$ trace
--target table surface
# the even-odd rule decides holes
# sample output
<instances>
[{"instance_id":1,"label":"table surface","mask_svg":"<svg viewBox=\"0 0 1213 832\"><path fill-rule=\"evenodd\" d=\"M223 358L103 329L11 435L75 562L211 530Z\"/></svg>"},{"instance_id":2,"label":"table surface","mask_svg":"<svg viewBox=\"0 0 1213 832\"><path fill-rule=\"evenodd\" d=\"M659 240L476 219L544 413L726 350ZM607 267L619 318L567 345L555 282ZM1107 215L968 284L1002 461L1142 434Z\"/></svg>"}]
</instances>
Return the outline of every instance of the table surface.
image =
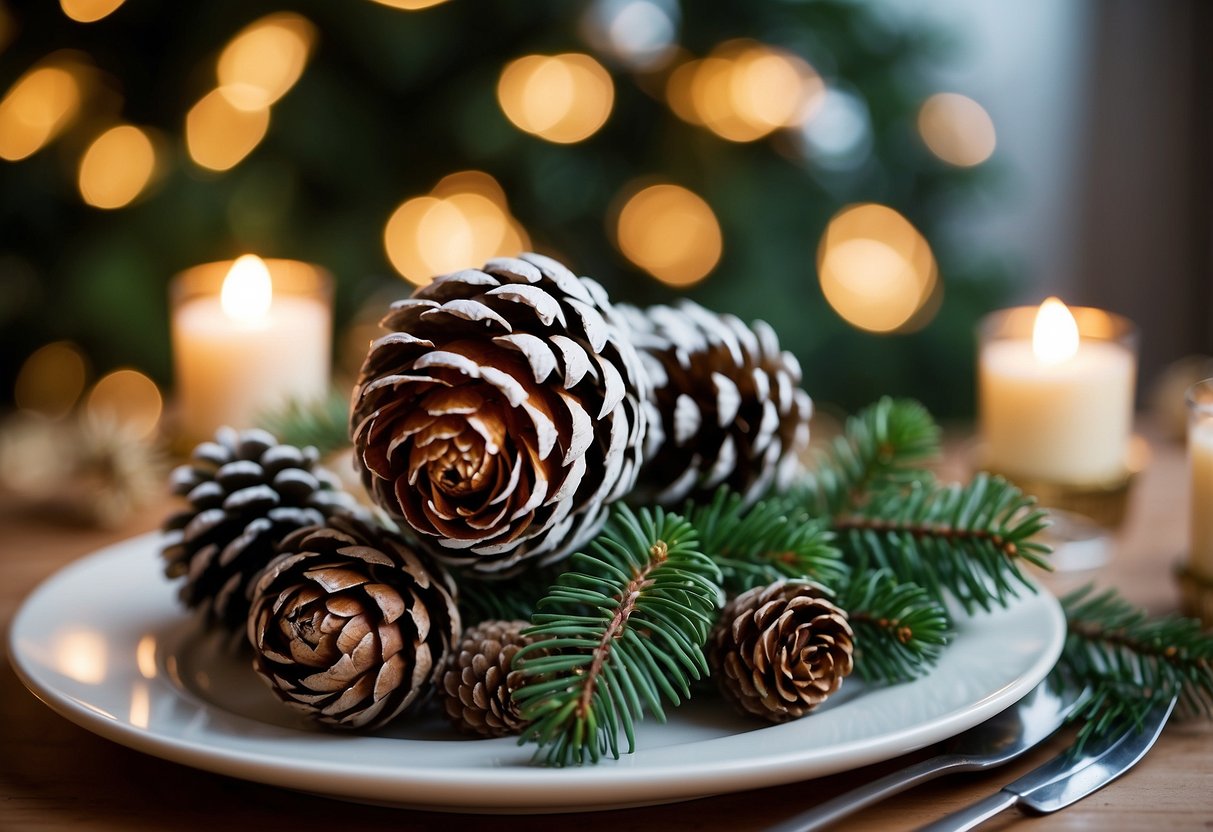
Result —
<instances>
[{"instance_id":1,"label":"table surface","mask_svg":"<svg viewBox=\"0 0 1213 832\"><path fill-rule=\"evenodd\" d=\"M542 831L575 827L583 832L660 829L760 830L830 797L928 755L927 751L835 776L789 785L643 809L553 816L458 816L360 806L237 780L162 761L99 738L53 713L22 686L6 660L0 664L0 830L210 830L217 821L232 829L390 829L400 831L444 828ZM1170 724L1154 750L1124 778L1058 814L1030 820L1013 809L982 828L1001 829L1022 825L1033 830L1118 829L1213 829L1213 722L1196 720ZM1057 593L1090 581L1117 588L1131 600L1155 612L1174 611L1178 596L1170 573L1186 539L1187 481L1182 447L1153 442L1150 464L1135 484L1129 515L1110 563L1093 572L1047 575L1046 584ZM123 528L106 531L65 528L0 501L3 534L0 538L0 624L5 632L22 600L52 572L100 547L155 527L163 510L151 510ZM859 831L913 829L996 790L1062 749L1068 737L1060 736L1017 763L992 772L956 775L929 783L859 813L841 826Z\"/></svg>"}]
</instances>

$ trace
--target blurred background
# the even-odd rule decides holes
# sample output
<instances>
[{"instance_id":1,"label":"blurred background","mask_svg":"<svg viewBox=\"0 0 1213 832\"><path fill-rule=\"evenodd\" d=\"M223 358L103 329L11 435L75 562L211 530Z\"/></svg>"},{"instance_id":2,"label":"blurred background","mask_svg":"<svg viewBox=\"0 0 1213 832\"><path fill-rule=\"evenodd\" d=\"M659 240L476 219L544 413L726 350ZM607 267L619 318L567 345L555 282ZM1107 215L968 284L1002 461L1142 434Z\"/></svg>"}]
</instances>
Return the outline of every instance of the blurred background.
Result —
<instances>
[{"instance_id":1,"label":"blurred background","mask_svg":"<svg viewBox=\"0 0 1213 832\"><path fill-rule=\"evenodd\" d=\"M548 253L605 284L615 299L644 304L689 296L717 310L770 321L804 367L804 385L822 408L852 409L885 393L916 396L943 418L967 418L974 412L975 323L991 309L1051 296L1126 314L1141 327L1141 391L1184 356L1213 353L1213 8L1199 0L1145 3L1122 0L766 0L728 4L683 0L217 0L186 4L133 0L0 0L0 407L58 415L86 405L156 411L172 402L168 283L186 267L249 253L316 263L335 275L334 370L343 379L363 358L369 321L430 276L526 249Z\"/></svg>"}]
</instances>

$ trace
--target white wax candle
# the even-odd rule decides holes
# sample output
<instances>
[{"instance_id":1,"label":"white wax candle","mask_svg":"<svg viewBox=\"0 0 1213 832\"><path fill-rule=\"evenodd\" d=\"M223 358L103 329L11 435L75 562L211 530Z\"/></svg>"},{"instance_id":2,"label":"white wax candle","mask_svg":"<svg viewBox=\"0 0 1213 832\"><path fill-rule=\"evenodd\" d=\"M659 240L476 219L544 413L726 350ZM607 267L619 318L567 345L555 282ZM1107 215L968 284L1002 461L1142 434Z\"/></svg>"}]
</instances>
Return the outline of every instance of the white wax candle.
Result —
<instances>
[{"instance_id":1,"label":"white wax candle","mask_svg":"<svg viewBox=\"0 0 1213 832\"><path fill-rule=\"evenodd\" d=\"M1112 480L1124 474L1131 433L1136 365L1132 352L1120 343L1080 339L1073 354L1053 364L1040 360L1028 339L994 340L984 345L979 359L979 397L986 466L1008 475L1081 485Z\"/></svg>"},{"instance_id":2,"label":"white wax candle","mask_svg":"<svg viewBox=\"0 0 1213 832\"><path fill-rule=\"evenodd\" d=\"M1213 579L1213 418L1205 418L1193 424L1189 432L1189 450L1191 481L1191 546L1189 554L1189 569L1206 579Z\"/></svg>"},{"instance_id":3,"label":"white wax candle","mask_svg":"<svg viewBox=\"0 0 1213 832\"><path fill-rule=\"evenodd\" d=\"M224 309L219 294L186 299L174 310L172 334L181 434L192 443L212 437L217 426L251 427L261 413L292 400L312 400L325 394L328 385L331 324L328 306L321 297L295 296L278 293L273 296L267 311L238 319Z\"/></svg>"}]
</instances>

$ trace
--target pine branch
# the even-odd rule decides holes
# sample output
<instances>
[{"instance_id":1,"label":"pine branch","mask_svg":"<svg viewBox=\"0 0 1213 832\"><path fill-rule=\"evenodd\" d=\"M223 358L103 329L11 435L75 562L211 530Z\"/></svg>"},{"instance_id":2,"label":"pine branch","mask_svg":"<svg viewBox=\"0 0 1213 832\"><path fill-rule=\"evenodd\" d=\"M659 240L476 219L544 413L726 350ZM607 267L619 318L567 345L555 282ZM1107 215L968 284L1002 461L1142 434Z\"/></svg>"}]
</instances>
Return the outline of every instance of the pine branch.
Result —
<instances>
[{"instance_id":1,"label":"pine branch","mask_svg":"<svg viewBox=\"0 0 1213 832\"><path fill-rule=\"evenodd\" d=\"M606 753L619 758L619 731L626 735L629 753L634 749L634 725L647 711L664 721L663 698L675 706L690 696L690 682L709 674L703 648L722 597L719 569L699 549L694 529L685 519L658 509L636 513L621 505L590 549L571 557L571 566L541 601L527 633L541 640L517 653L513 667L521 672L525 682L512 694L525 719L534 721L520 740L536 742L548 764L596 762Z\"/></svg>"},{"instance_id":2,"label":"pine branch","mask_svg":"<svg viewBox=\"0 0 1213 832\"><path fill-rule=\"evenodd\" d=\"M969 485L912 484L908 489L878 492L859 510L835 518L833 526L840 547L857 574L887 568L901 581L921 585L934 599L942 601L946 592L954 596L968 612L1005 604L1021 587L1036 591L1020 567L1025 562L1047 569L1048 547L1033 539L1047 524L1047 514L1035 506L1036 501L1002 478L979 473Z\"/></svg>"},{"instance_id":3,"label":"pine branch","mask_svg":"<svg viewBox=\"0 0 1213 832\"><path fill-rule=\"evenodd\" d=\"M1066 614L1068 635L1058 669L1071 685L1090 687L1091 693L1074 717L1084 721L1078 739L1079 744L1117 721L1140 721L1153 706L1179 696L1179 706L1186 715L1213 716L1213 635L1202 632L1198 621L1177 616L1151 617L1110 590L1096 594L1090 584L1062 598L1062 605Z\"/></svg>"},{"instance_id":4,"label":"pine branch","mask_svg":"<svg viewBox=\"0 0 1213 832\"><path fill-rule=\"evenodd\" d=\"M458 588L459 608L463 627L470 627L487 620L530 620L536 610L536 604L546 593L568 564L563 562L552 567L531 568L517 576L502 580L481 580L462 572L452 573Z\"/></svg>"},{"instance_id":5,"label":"pine branch","mask_svg":"<svg viewBox=\"0 0 1213 832\"><path fill-rule=\"evenodd\" d=\"M815 464L807 479L805 500L813 516L833 516L858 510L864 506L873 492L929 481L933 476L920 466L939 454L940 430L929 413L919 402L884 397L847 420L844 433L817 455Z\"/></svg>"},{"instance_id":6,"label":"pine branch","mask_svg":"<svg viewBox=\"0 0 1213 832\"><path fill-rule=\"evenodd\" d=\"M837 601L847 612L855 637L855 671L866 681L872 683L893 684L917 678L933 667L952 634L948 615L943 606L918 585L898 582L891 572L882 569L855 579L838 594Z\"/></svg>"},{"instance_id":7,"label":"pine branch","mask_svg":"<svg viewBox=\"0 0 1213 832\"><path fill-rule=\"evenodd\" d=\"M311 401L292 400L278 409L262 414L258 420L261 427L269 431L283 443L302 447L310 445L316 447L322 456L350 447L349 426L349 407L348 396L331 391L323 398Z\"/></svg>"},{"instance_id":8,"label":"pine branch","mask_svg":"<svg viewBox=\"0 0 1213 832\"><path fill-rule=\"evenodd\" d=\"M832 544L833 534L824 520L810 518L800 500L794 497L776 497L761 501L748 509L743 506L741 495L723 488L716 492L710 504L688 507L687 515L699 536L701 548L720 568L726 593L732 595L785 578L806 579L827 587L839 586L847 573L840 551Z\"/></svg>"}]
</instances>

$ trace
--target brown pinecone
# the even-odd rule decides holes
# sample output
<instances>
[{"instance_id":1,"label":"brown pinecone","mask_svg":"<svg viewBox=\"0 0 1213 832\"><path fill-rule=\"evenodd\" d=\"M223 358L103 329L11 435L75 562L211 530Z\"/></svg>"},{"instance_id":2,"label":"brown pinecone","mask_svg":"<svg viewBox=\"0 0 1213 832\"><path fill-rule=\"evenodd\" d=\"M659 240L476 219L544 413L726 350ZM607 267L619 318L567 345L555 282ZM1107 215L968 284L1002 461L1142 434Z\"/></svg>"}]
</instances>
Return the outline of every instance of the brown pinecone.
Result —
<instances>
[{"instance_id":1,"label":"brown pinecone","mask_svg":"<svg viewBox=\"0 0 1213 832\"><path fill-rule=\"evenodd\" d=\"M280 444L269 432L255 429L239 432L227 427L219 429L214 440L196 446L189 462L178 467L170 474L170 490L189 501L188 507L169 516L163 524L162 556L168 578L185 577L179 596L186 607L201 608L208 624L217 624L239 633L245 626L253 582L275 554L274 547L287 534L299 528L320 523L337 512L358 511L356 502L330 472L317 465L317 449Z\"/></svg>"},{"instance_id":2,"label":"brown pinecone","mask_svg":"<svg viewBox=\"0 0 1213 832\"><path fill-rule=\"evenodd\" d=\"M511 663L518 651L533 640L520 634L530 624L521 620L508 621L490 620L464 631L458 650L454 651L443 678L442 691L445 710L453 723L463 731L489 737L498 737L521 733L528 723L523 720L511 696L521 681L520 672L511 669Z\"/></svg>"},{"instance_id":3,"label":"brown pinecone","mask_svg":"<svg viewBox=\"0 0 1213 832\"><path fill-rule=\"evenodd\" d=\"M433 692L461 626L450 576L426 560L388 530L345 515L326 524L297 530L280 543L280 554L265 571L256 585L247 633L254 650L254 667L284 703L328 727L368 729L382 726Z\"/></svg>"},{"instance_id":4,"label":"brown pinecone","mask_svg":"<svg viewBox=\"0 0 1213 832\"><path fill-rule=\"evenodd\" d=\"M804 582L779 581L768 586L751 589L727 604L709 640L709 656L720 690L741 710L773 722L789 721L807 714L837 690L852 670L853 634L845 612L820 596L819 588Z\"/></svg>"},{"instance_id":5,"label":"brown pinecone","mask_svg":"<svg viewBox=\"0 0 1213 832\"><path fill-rule=\"evenodd\" d=\"M630 491L641 461L647 381L631 343L619 333L611 304L600 286L546 257L526 253L518 259L493 259L484 268L442 276L393 306L381 324L390 332L372 343L354 391L351 431L367 488L377 504L418 533L429 550L449 564L470 567L483 575L505 576L527 565L556 562L591 537L606 518L605 506Z\"/></svg>"},{"instance_id":6,"label":"brown pinecone","mask_svg":"<svg viewBox=\"0 0 1213 832\"><path fill-rule=\"evenodd\" d=\"M707 500L722 483L741 494L749 505L771 488L786 489L802 470L801 456L808 443L812 402L800 386L801 369L793 354L781 350L775 333L763 320L748 326L733 315L714 313L686 299L676 307L654 306L645 310L619 305L652 382L645 461L638 483L638 497L669 505L679 504L688 497Z\"/></svg>"}]
</instances>

